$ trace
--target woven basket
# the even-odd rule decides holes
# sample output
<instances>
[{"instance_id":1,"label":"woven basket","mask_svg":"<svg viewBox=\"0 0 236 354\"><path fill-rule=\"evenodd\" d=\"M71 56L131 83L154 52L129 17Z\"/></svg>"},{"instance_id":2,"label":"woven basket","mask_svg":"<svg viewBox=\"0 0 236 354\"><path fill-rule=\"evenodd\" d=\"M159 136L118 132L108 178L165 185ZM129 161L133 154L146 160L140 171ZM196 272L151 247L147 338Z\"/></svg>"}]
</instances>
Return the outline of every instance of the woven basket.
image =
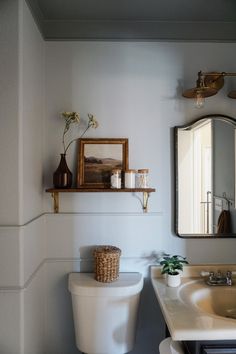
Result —
<instances>
[{"instance_id":1,"label":"woven basket","mask_svg":"<svg viewBox=\"0 0 236 354\"><path fill-rule=\"evenodd\" d=\"M105 246L101 246L97 247L94 251L95 265L95 278L97 281L106 283L115 281L119 276L119 264L121 252L122 251L118 248L113 246L109 246L103 245Z\"/></svg>"}]
</instances>

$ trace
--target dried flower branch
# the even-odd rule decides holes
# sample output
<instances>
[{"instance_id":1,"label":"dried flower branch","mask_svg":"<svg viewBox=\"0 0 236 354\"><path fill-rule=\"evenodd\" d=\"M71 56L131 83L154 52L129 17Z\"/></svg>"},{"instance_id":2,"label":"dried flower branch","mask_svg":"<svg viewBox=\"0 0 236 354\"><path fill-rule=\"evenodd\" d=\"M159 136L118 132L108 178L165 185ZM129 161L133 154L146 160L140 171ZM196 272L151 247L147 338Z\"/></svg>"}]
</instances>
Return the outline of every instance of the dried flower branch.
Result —
<instances>
[{"instance_id":1,"label":"dried flower branch","mask_svg":"<svg viewBox=\"0 0 236 354\"><path fill-rule=\"evenodd\" d=\"M88 116L88 122L87 126L83 132L80 136L76 138L71 140L70 142L66 144L65 139L66 135L70 128L71 124L79 124L80 122L80 114L77 112L62 112L62 115L65 120L65 127L63 132L62 141L63 145L64 153L65 154L72 143L84 136L84 134L90 129L88 128L92 128L96 129L98 127L98 123L97 121L92 114L89 113Z\"/></svg>"}]
</instances>

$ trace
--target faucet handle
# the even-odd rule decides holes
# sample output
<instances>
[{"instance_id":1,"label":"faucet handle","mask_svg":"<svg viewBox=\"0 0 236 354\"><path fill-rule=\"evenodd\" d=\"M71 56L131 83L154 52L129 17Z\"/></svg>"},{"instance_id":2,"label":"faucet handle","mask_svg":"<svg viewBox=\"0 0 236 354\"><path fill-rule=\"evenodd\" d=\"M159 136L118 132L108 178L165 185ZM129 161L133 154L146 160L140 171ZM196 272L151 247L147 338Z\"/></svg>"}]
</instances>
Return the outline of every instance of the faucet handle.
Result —
<instances>
[{"instance_id":1,"label":"faucet handle","mask_svg":"<svg viewBox=\"0 0 236 354\"><path fill-rule=\"evenodd\" d=\"M232 285L232 272L228 270L226 273L226 280L228 285Z\"/></svg>"},{"instance_id":2,"label":"faucet handle","mask_svg":"<svg viewBox=\"0 0 236 354\"><path fill-rule=\"evenodd\" d=\"M214 276L214 272L212 271L208 272L210 271L201 271L200 274L202 277L206 277L206 276L210 278L213 278Z\"/></svg>"},{"instance_id":3,"label":"faucet handle","mask_svg":"<svg viewBox=\"0 0 236 354\"><path fill-rule=\"evenodd\" d=\"M213 279L215 276L214 272L212 270L209 274L209 280L213 280Z\"/></svg>"}]
</instances>

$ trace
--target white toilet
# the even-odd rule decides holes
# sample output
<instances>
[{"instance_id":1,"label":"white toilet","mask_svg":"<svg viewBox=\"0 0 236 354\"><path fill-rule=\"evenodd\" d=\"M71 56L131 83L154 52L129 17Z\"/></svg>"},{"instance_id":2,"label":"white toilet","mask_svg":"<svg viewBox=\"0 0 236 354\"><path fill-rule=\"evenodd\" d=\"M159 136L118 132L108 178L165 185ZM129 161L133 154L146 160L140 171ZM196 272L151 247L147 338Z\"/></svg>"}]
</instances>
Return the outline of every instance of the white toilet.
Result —
<instances>
[{"instance_id":1,"label":"white toilet","mask_svg":"<svg viewBox=\"0 0 236 354\"><path fill-rule=\"evenodd\" d=\"M72 302L76 340L76 344L81 353L92 354L122 354L130 352L134 345L137 317L140 294L143 287L143 276L139 273L120 273L118 280L110 283L103 283L99 282L94 279L94 274L88 273L69 273L69 290L72 295Z\"/></svg>"}]
</instances>

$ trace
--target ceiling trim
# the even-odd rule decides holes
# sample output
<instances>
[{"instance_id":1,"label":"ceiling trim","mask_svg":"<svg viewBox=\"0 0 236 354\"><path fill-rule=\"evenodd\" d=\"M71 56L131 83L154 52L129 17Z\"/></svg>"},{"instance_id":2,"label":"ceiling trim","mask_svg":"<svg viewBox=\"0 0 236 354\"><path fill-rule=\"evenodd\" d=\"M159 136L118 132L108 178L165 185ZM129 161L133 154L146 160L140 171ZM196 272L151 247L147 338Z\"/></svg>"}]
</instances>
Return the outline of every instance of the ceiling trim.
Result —
<instances>
[{"instance_id":1,"label":"ceiling trim","mask_svg":"<svg viewBox=\"0 0 236 354\"><path fill-rule=\"evenodd\" d=\"M229 42L236 42L236 22L177 22L155 21L69 21L55 21L41 20L40 26L45 40L49 41L56 40L136 40L156 40L179 41L206 41Z\"/></svg>"},{"instance_id":2,"label":"ceiling trim","mask_svg":"<svg viewBox=\"0 0 236 354\"><path fill-rule=\"evenodd\" d=\"M42 26L44 19L43 15L39 6L37 0L33 0L33 1L26 0L26 2L32 15L35 22L38 27L40 32L44 38L44 32Z\"/></svg>"}]
</instances>

